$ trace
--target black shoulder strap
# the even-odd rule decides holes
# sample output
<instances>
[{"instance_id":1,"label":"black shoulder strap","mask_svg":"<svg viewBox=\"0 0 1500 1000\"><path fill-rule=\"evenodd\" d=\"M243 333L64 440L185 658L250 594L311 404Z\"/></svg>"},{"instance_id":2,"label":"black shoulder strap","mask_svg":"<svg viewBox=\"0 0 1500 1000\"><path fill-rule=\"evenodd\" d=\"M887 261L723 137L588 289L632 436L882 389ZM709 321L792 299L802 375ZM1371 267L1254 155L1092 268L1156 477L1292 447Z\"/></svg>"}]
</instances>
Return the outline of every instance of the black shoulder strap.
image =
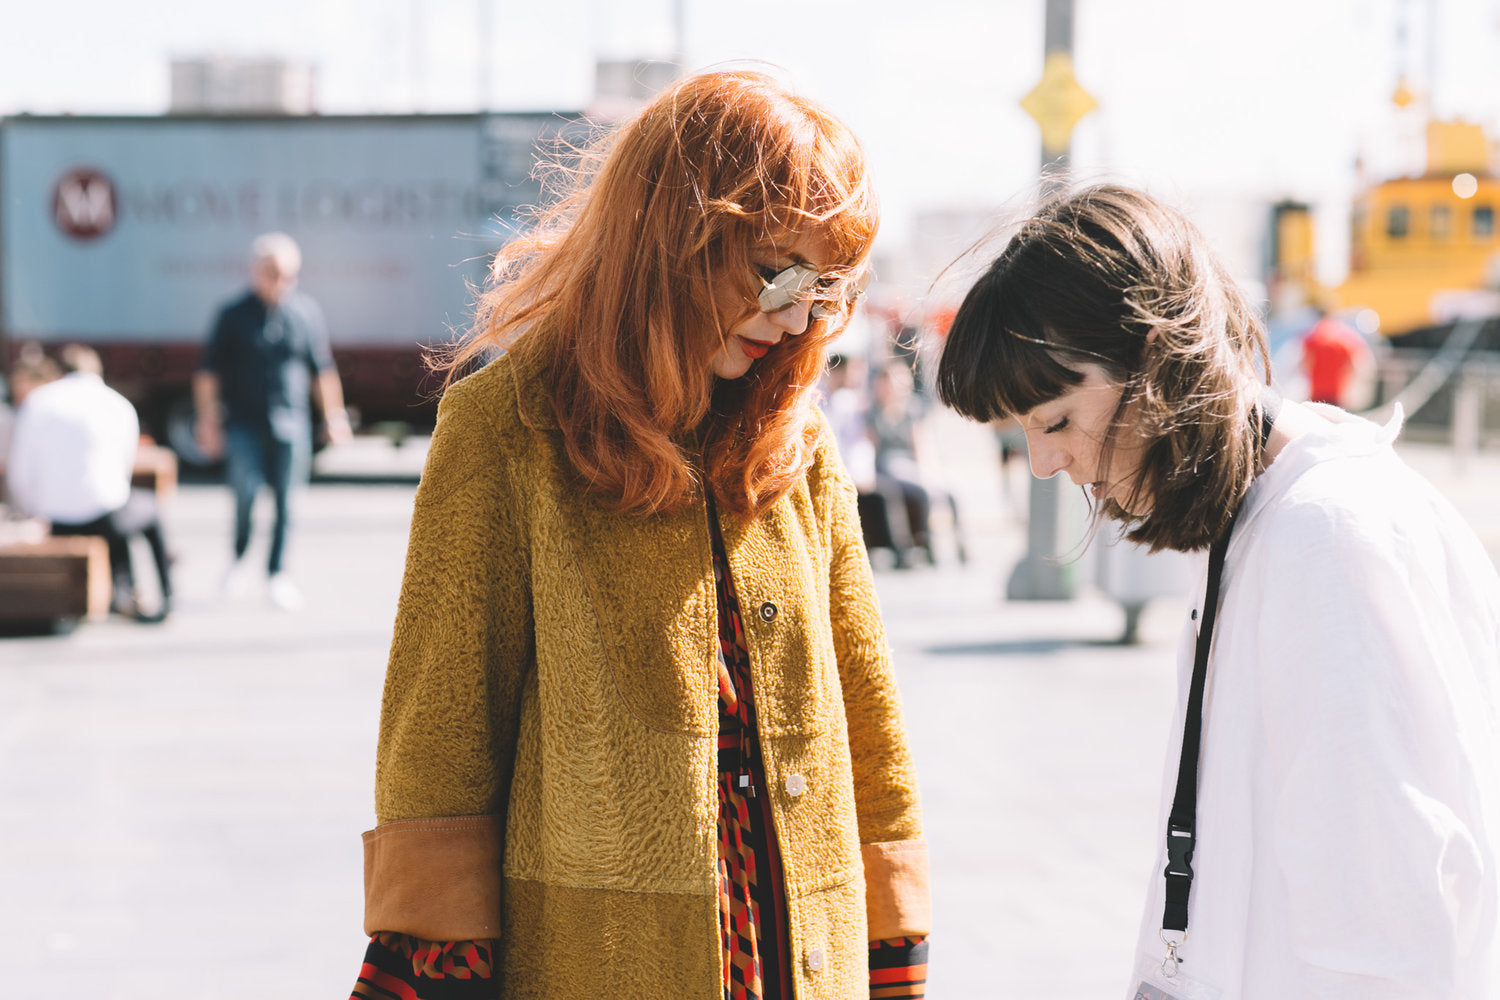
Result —
<instances>
[{"instance_id":1,"label":"black shoulder strap","mask_svg":"<svg viewBox=\"0 0 1500 1000\"><path fill-rule=\"evenodd\" d=\"M1164 871L1165 885L1164 930L1185 931L1188 923L1188 903L1193 875L1191 864L1195 844L1198 765L1201 740L1204 689L1218 603L1221 577L1230 537L1239 515L1238 506L1226 528L1210 549L1206 592L1195 650L1194 668L1190 683L1176 787L1167 825L1166 838L1168 862ZM1280 406L1280 397L1272 388L1265 387L1258 403L1261 451L1265 449Z\"/></svg>"}]
</instances>

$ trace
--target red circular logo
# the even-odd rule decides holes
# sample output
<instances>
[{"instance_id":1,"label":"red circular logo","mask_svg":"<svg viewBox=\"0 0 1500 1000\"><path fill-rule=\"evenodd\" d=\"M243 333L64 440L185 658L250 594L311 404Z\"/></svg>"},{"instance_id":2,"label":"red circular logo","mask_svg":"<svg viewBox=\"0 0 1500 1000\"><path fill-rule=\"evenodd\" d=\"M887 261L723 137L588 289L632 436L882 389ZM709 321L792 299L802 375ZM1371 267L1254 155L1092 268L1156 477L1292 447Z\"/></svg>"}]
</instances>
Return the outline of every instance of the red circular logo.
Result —
<instances>
[{"instance_id":1,"label":"red circular logo","mask_svg":"<svg viewBox=\"0 0 1500 1000\"><path fill-rule=\"evenodd\" d=\"M59 179L53 190L52 203L53 219L59 230L72 239L83 241L98 239L106 234L114 227L117 217L117 201L114 183L105 175L96 169L84 167L70 170Z\"/></svg>"}]
</instances>

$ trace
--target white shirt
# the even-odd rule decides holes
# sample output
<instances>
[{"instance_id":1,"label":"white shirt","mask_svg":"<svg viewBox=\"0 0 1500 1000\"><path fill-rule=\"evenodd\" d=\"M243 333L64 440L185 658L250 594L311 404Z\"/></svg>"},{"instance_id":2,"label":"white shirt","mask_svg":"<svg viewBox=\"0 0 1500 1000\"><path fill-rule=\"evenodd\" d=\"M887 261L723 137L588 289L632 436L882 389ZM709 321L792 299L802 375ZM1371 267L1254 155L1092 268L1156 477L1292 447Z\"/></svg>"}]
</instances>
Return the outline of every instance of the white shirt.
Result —
<instances>
[{"instance_id":1,"label":"white shirt","mask_svg":"<svg viewBox=\"0 0 1500 1000\"><path fill-rule=\"evenodd\" d=\"M138 417L131 403L96 376L81 372L71 374L33 390L17 411L7 463L7 481L13 502L27 514L63 524L85 524L126 505L139 437Z\"/></svg>"},{"instance_id":2,"label":"white shirt","mask_svg":"<svg viewBox=\"0 0 1500 1000\"><path fill-rule=\"evenodd\" d=\"M1296 437L1254 482L1228 550L1206 691L1190 919L1178 978L1154 980L1160 996L1214 1000L1392 1000L1397 997L1490 1000L1500 996L1497 869L1500 849L1500 577L1473 533L1447 501L1391 451L1401 416L1382 427L1321 406L1317 411L1343 421ZM1129 997L1162 961L1163 847L1151 880ZM1178 722L1170 743L1160 829L1173 795L1199 606L1181 641Z\"/></svg>"}]
</instances>

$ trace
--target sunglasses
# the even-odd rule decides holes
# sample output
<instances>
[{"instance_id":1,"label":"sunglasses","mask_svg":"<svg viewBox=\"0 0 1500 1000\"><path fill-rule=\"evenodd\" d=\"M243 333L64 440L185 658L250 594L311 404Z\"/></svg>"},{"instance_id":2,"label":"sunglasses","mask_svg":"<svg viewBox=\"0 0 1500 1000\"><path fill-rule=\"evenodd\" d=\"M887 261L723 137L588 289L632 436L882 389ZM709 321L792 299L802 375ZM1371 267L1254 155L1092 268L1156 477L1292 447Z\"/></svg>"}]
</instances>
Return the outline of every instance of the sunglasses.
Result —
<instances>
[{"instance_id":1,"label":"sunglasses","mask_svg":"<svg viewBox=\"0 0 1500 1000\"><path fill-rule=\"evenodd\" d=\"M794 264L768 279L762 277L763 286L758 296L758 304L761 312L774 313L804 301L812 301L809 313L812 319L821 319L853 304L869 285L869 270L862 271L858 278L852 280L826 276L815 268L800 264Z\"/></svg>"}]
</instances>

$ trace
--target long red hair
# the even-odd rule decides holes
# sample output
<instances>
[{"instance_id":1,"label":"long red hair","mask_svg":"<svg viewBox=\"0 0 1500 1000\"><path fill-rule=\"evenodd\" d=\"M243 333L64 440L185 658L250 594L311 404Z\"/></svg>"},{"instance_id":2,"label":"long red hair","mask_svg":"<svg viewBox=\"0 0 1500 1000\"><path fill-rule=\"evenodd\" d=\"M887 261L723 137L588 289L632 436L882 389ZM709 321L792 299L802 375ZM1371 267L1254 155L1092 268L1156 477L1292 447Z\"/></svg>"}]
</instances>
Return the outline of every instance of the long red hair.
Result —
<instances>
[{"instance_id":1,"label":"long red hair","mask_svg":"<svg viewBox=\"0 0 1500 1000\"><path fill-rule=\"evenodd\" d=\"M760 513L788 491L809 466L814 439L813 392L825 364L826 346L848 320L848 309L812 322L806 334L788 339L739 379L720 382L709 368L732 326L757 309L754 257L772 258L809 232L823 238L837 264L851 273L864 265L879 223L862 148L847 127L813 103L759 72L718 72L680 80L586 153L568 192L540 215L536 226L498 252L469 337L444 363L450 377L497 348L539 359L570 459L586 486L618 511L645 513L672 510L691 499L699 470L719 505L744 514Z\"/></svg>"}]
</instances>

